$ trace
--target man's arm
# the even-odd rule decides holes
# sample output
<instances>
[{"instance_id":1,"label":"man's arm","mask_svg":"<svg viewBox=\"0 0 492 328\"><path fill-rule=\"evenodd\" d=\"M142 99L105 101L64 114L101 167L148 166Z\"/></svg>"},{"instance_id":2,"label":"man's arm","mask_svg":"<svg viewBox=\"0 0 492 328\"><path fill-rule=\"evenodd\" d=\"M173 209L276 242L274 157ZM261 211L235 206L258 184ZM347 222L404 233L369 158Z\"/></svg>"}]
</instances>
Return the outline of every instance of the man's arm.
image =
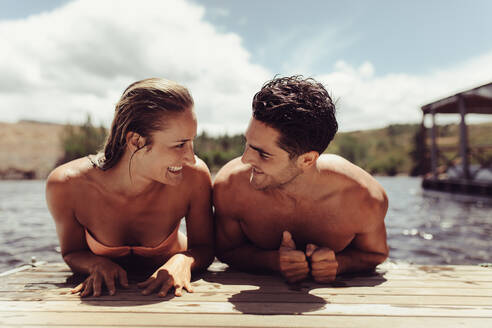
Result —
<instances>
[{"instance_id":1,"label":"man's arm","mask_svg":"<svg viewBox=\"0 0 492 328\"><path fill-rule=\"evenodd\" d=\"M354 215L358 222L359 230L350 244L343 250L335 254L331 249L310 244L307 245L306 254L311 260L311 273L316 281L321 282L329 282L335 280L336 275L351 272L364 272L374 270L377 265L383 262L388 257L389 251L387 244L386 231L384 220L388 206L388 201L386 196L383 191L383 197L380 201L370 200L365 206L361 206Z\"/></svg>"},{"instance_id":2,"label":"man's arm","mask_svg":"<svg viewBox=\"0 0 492 328\"><path fill-rule=\"evenodd\" d=\"M380 224L371 231L357 234L351 244L345 249L335 255L338 265L337 274L352 272L357 272L372 271L379 264L383 262L388 256L389 251L386 240L386 231L384 222L380 222Z\"/></svg>"},{"instance_id":3,"label":"man's arm","mask_svg":"<svg viewBox=\"0 0 492 328\"><path fill-rule=\"evenodd\" d=\"M279 256L277 250L265 250L252 245L243 232L238 220L234 218L228 210L227 206L221 198L220 192L214 188L215 223L216 243L216 250L217 256L222 262L226 263L232 267L240 270L257 272L262 271L279 271Z\"/></svg>"},{"instance_id":4,"label":"man's arm","mask_svg":"<svg viewBox=\"0 0 492 328\"><path fill-rule=\"evenodd\" d=\"M217 235L217 247L219 259L233 267L244 271L255 272L263 272L267 271L274 272L278 272L289 282L295 282L305 279L309 273L309 267L304 252L296 250L295 244L290 233L286 231L283 232L281 244L278 250L263 250L249 243L240 229L240 225L235 220L229 220L226 228L223 222L228 220L218 220L220 227L216 227ZM231 240L242 240L242 243L233 244L229 242Z\"/></svg>"},{"instance_id":5,"label":"man's arm","mask_svg":"<svg viewBox=\"0 0 492 328\"><path fill-rule=\"evenodd\" d=\"M231 195L238 195L229 189L226 185L214 184L214 194L216 243L217 257L222 261L237 269L253 272L263 272L267 271L280 273L290 282L294 282L306 278L309 272L309 267L304 252L296 250L294 242L290 233L284 231L280 246L278 250L267 250L257 247L250 242L241 227L239 220L234 210L234 200L230 199Z\"/></svg>"},{"instance_id":6,"label":"man's arm","mask_svg":"<svg viewBox=\"0 0 492 328\"><path fill-rule=\"evenodd\" d=\"M386 230L383 222L376 230L365 233L357 234L351 244L343 250L335 254L333 250L325 247L321 247L311 244L307 244L306 254L311 260L311 273L315 281L323 283L335 280L336 276L343 273L356 272L365 272L374 270L375 267L386 259L388 255L388 248L386 242Z\"/></svg>"}]
</instances>

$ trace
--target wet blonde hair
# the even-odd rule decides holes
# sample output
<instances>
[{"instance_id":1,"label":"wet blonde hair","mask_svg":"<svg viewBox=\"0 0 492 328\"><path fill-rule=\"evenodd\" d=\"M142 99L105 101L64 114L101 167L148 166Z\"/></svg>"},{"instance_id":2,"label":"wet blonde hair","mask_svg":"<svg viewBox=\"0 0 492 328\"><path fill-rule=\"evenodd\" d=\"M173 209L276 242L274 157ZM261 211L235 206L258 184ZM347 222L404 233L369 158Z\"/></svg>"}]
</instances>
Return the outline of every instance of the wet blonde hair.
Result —
<instances>
[{"instance_id":1,"label":"wet blonde hair","mask_svg":"<svg viewBox=\"0 0 492 328\"><path fill-rule=\"evenodd\" d=\"M128 132L134 132L145 138L146 144L137 150L152 145L152 133L166 128L166 117L173 113L181 112L193 106L194 102L188 90L184 87L172 81L160 78L150 78L133 83L126 89L115 107L115 115L107 138L103 150L96 157L91 159L94 164L102 170L106 170L116 165L123 155L126 148L126 136Z\"/></svg>"}]
</instances>

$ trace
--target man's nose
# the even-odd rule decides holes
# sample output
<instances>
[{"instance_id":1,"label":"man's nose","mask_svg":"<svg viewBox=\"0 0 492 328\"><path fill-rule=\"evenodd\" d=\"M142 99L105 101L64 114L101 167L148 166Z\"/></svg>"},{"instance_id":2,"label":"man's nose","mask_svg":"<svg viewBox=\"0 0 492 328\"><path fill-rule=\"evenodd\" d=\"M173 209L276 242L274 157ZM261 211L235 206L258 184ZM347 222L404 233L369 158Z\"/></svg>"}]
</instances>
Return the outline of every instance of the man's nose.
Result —
<instances>
[{"instance_id":1,"label":"man's nose","mask_svg":"<svg viewBox=\"0 0 492 328\"><path fill-rule=\"evenodd\" d=\"M251 152L250 148L246 146L242 156L241 159L242 163L247 164L252 164L252 159Z\"/></svg>"},{"instance_id":2,"label":"man's nose","mask_svg":"<svg viewBox=\"0 0 492 328\"><path fill-rule=\"evenodd\" d=\"M185 147L187 147L184 156L184 160L187 165L193 165L196 163L195 156L193 149L193 143L191 142Z\"/></svg>"}]
</instances>

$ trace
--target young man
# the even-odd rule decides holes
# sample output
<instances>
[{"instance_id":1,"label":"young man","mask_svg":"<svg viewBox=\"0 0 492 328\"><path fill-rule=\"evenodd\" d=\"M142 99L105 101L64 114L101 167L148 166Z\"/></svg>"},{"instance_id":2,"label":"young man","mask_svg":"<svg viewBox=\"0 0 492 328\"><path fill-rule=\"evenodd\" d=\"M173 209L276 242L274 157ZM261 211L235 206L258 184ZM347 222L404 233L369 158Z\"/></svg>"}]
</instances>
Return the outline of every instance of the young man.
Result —
<instances>
[{"instance_id":1,"label":"young man","mask_svg":"<svg viewBox=\"0 0 492 328\"><path fill-rule=\"evenodd\" d=\"M214 185L214 198L216 229L216 245L218 258L232 267L249 271L270 271L279 272L290 282L300 281L311 275L316 282L332 282L339 273L371 271L388 257L384 219L388 205L386 194L378 182L365 171L339 156L331 155L321 155L335 135L338 127L335 117L335 107L326 89L314 80L294 76L274 79L266 84L253 98L253 116L245 133L246 143L244 154L225 165L217 174Z\"/></svg>"}]
</instances>

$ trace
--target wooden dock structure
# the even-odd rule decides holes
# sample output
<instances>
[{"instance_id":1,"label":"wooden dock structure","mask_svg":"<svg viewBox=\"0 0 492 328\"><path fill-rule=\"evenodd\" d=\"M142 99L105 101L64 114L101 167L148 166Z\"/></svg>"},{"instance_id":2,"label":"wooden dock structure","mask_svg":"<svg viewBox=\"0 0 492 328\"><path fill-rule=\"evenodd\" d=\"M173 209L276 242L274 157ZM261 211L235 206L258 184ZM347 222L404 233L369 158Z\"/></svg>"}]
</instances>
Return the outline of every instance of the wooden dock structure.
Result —
<instances>
[{"instance_id":1,"label":"wooden dock structure","mask_svg":"<svg viewBox=\"0 0 492 328\"><path fill-rule=\"evenodd\" d=\"M81 298L69 292L81 278L72 274L64 263L56 263L27 266L19 270L5 273L0 276L0 327L270 327L492 327L492 268L477 266L432 266L400 264L385 262L372 274L340 276L333 284L318 284L312 281L307 281L294 285L287 284L278 276L248 274L232 270L220 262L214 262L207 271L193 277L192 282L194 293L186 293L181 297L168 296L162 299L156 295L142 296L132 277L129 289L118 289L115 296L104 295L100 297Z\"/></svg>"},{"instance_id":2,"label":"wooden dock structure","mask_svg":"<svg viewBox=\"0 0 492 328\"><path fill-rule=\"evenodd\" d=\"M468 134L468 127L465 119L467 114L473 114L488 115L492 114L492 82L433 102L420 107L423 114L421 128L421 145L425 150L427 143L425 121L426 115L431 115L432 120L431 131L430 164L432 173L423 178L422 188L455 193L460 193L492 197L492 178L481 179L479 175L485 171L492 172L492 144L470 145ZM438 145L438 128L436 121L436 114L452 114L460 116L460 129L458 151L453 147L443 147ZM471 164L473 160L476 164L476 168L472 170ZM449 173L454 173L454 176L449 176ZM445 153L452 153L451 157Z\"/></svg>"}]
</instances>

